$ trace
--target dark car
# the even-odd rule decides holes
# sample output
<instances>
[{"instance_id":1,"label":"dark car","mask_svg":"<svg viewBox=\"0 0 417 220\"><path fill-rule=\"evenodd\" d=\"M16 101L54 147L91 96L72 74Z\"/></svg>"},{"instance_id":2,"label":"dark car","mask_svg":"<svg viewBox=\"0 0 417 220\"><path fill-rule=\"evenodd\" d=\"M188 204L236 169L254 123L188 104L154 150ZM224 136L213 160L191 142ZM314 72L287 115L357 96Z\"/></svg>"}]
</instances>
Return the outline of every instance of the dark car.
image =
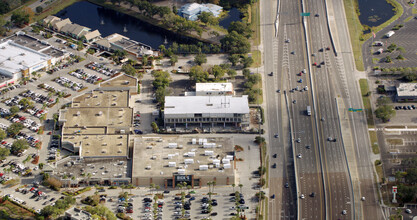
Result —
<instances>
[{"instance_id":1,"label":"dark car","mask_svg":"<svg viewBox=\"0 0 417 220\"><path fill-rule=\"evenodd\" d=\"M166 190L162 192L165 194L167 194L171 192L167 190Z\"/></svg>"},{"instance_id":2,"label":"dark car","mask_svg":"<svg viewBox=\"0 0 417 220\"><path fill-rule=\"evenodd\" d=\"M272 168L276 168L277 166L275 162L272 166Z\"/></svg>"},{"instance_id":3,"label":"dark car","mask_svg":"<svg viewBox=\"0 0 417 220\"><path fill-rule=\"evenodd\" d=\"M315 197L315 193L313 191L310 195L310 197Z\"/></svg>"},{"instance_id":4,"label":"dark car","mask_svg":"<svg viewBox=\"0 0 417 220\"><path fill-rule=\"evenodd\" d=\"M214 212L209 215L213 216L217 216L217 212Z\"/></svg>"},{"instance_id":5,"label":"dark car","mask_svg":"<svg viewBox=\"0 0 417 220\"><path fill-rule=\"evenodd\" d=\"M191 198L191 196L192 195L188 194L184 197L187 198Z\"/></svg>"},{"instance_id":6,"label":"dark car","mask_svg":"<svg viewBox=\"0 0 417 220\"><path fill-rule=\"evenodd\" d=\"M202 200L203 203L206 203L210 200L206 197L203 197Z\"/></svg>"},{"instance_id":7,"label":"dark car","mask_svg":"<svg viewBox=\"0 0 417 220\"><path fill-rule=\"evenodd\" d=\"M244 199L240 199L239 202L241 204L245 204L245 200Z\"/></svg>"},{"instance_id":8,"label":"dark car","mask_svg":"<svg viewBox=\"0 0 417 220\"><path fill-rule=\"evenodd\" d=\"M207 210L202 210L201 213L204 214L208 214L210 212Z\"/></svg>"},{"instance_id":9,"label":"dark car","mask_svg":"<svg viewBox=\"0 0 417 220\"><path fill-rule=\"evenodd\" d=\"M285 188L289 188L289 184L287 183L285 183Z\"/></svg>"},{"instance_id":10,"label":"dark car","mask_svg":"<svg viewBox=\"0 0 417 220\"><path fill-rule=\"evenodd\" d=\"M273 154L273 158L277 158L277 154Z\"/></svg>"},{"instance_id":11,"label":"dark car","mask_svg":"<svg viewBox=\"0 0 417 220\"><path fill-rule=\"evenodd\" d=\"M192 197L188 200L191 201L195 200L195 197Z\"/></svg>"}]
</instances>

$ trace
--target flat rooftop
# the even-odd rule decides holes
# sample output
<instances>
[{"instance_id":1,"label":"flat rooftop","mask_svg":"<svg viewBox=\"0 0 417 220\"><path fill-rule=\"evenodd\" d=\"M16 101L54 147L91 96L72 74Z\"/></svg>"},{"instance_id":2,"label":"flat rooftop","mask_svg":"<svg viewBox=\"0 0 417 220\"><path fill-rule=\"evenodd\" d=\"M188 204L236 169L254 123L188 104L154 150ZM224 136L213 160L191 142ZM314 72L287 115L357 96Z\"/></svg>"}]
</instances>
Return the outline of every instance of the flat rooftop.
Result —
<instances>
[{"instance_id":1,"label":"flat rooftop","mask_svg":"<svg viewBox=\"0 0 417 220\"><path fill-rule=\"evenodd\" d=\"M74 158L68 158L68 159L56 162L58 163L54 172L58 175L66 175L70 177L75 176L76 178L83 179L83 178L87 179L87 174L91 172L91 177L88 179L91 181L102 179L115 179L130 178L131 170L131 162L125 159L121 158L84 158L81 160Z\"/></svg>"},{"instance_id":2,"label":"flat rooftop","mask_svg":"<svg viewBox=\"0 0 417 220\"><path fill-rule=\"evenodd\" d=\"M36 51L40 51L51 46L47 43L46 42L42 42L39 40L33 37L23 34L17 34L13 36L10 39L14 41L14 43L18 44L25 47L29 48Z\"/></svg>"},{"instance_id":3,"label":"flat rooftop","mask_svg":"<svg viewBox=\"0 0 417 220\"><path fill-rule=\"evenodd\" d=\"M39 64L51 59L51 57L47 55L41 53L25 47L15 43L10 40L6 41L7 42L0 43L0 73L12 74Z\"/></svg>"},{"instance_id":4,"label":"flat rooftop","mask_svg":"<svg viewBox=\"0 0 417 220\"><path fill-rule=\"evenodd\" d=\"M396 90L397 90L397 95L400 96L417 96L417 83L400 83Z\"/></svg>"},{"instance_id":5,"label":"flat rooftop","mask_svg":"<svg viewBox=\"0 0 417 220\"><path fill-rule=\"evenodd\" d=\"M196 92L201 91L233 91L233 84L231 83L196 83Z\"/></svg>"},{"instance_id":6,"label":"flat rooftop","mask_svg":"<svg viewBox=\"0 0 417 220\"><path fill-rule=\"evenodd\" d=\"M105 81L101 83L100 84L100 88L115 87L130 87L137 86L137 79L134 77L125 74L121 74L117 76Z\"/></svg>"},{"instance_id":7,"label":"flat rooftop","mask_svg":"<svg viewBox=\"0 0 417 220\"><path fill-rule=\"evenodd\" d=\"M64 54L64 52L55 48L51 47L48 48L41 51L41 52L52 57L58 58L59 57L63 56Z\"/></svg>"},{"instance_id":8,"label":"flat rooftop","mask_svg":"<svg viewBox=\"0 0 417 220\"><path fill-rule=\"evenodd\" d=\"M126 157L128 152L128 144L129 139L128 135L64 135L62 141L65 146L67 141L74 145L73 146L77 147L81 146L80 151L80 156L85 157Z\"/></svg>"},{"instance_id":9,"label":"flat rooftop","mask_svg":"<svg viewBox=\"0 0 417 220\"><path fill-rule=\"evenodd\" d=\"M66 120L65 127L79 127L80 129L84 127L130 127L132 123L133 109L124 107L115 107L111 108L105 107L98 108L92 107L88 107L84 108L68 108L61 113L64 113L60 115L60 120Z\"/></svg>"},{"instance_id":10,"label":"flat rooftop","mask_svg":"<svg viewBox=\"0 0 417 220\"><path fill-rule=\"evenodd\" d=\"M215 143L216 146L212 148L204 148L203 144L199 144L199 138L195 137L171 136L155 137L142 137L135 138L133 172L132 177L149 177L156 176L171 177L179 172L178 168L185 169L185 175L206 176L229 175L234 175L234 161L230 161L231 168L224 168L224 164L220 162L218 167L216 168L213 162L220 161L228 155L233 155L234 149L233 139L220 137L206 138L207 143ZM170 148L168 143L177 143L177 148ZM208 165L208 170L200 170L200 165ZM193 164L185 164L185 160L193 160ZM175 165L168 166L170 162L175 162ZM193 144L192 139L196 138L196 143Z\"/></svg>"},{"instance_id":11,"label":"flat rooftop","mask_svg":"<svg viewBox=\"0 0 417 220\"><path fill-rule=\"evenodd\" d=\"M73 98L72 103L72 107L116 107L114 106L121 107L128 107L129 103L129 91L123 90L125 91L115 90L106 91L100 90L95 90L90 93L86 93Z\"/></svg>"},{"instance_id":12,"label":"flat rooftop","mask_svg":"<svg viewBox=\"0 0 417 220\"><path fill-rule=\"evenodd\" d=\"M185 114L189 114L188 117L194 117L194 114L202 114L205 118L204 114L212 117L216 117L216 114L249 114L248 96L235 97L237 96L165 96L165 106L164 115L166 116L175 117L175 115L179 115L180 118Z\"/></svg>"}]
</instances>

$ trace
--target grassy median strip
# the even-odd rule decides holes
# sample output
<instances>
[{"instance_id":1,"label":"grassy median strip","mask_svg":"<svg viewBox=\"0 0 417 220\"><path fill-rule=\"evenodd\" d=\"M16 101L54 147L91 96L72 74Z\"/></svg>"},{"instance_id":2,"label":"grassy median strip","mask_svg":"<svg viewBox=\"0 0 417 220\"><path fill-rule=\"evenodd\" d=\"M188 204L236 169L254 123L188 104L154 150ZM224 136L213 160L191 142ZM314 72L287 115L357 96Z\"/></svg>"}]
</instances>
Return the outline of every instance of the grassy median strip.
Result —
<instances>
[{"instance_id":1,"label":"grassy median strip","mask_svg":"<svg viewBox=\"0 0 417 220\"><path fill-rule=\"evenodd\" d=\"M375 154L379 154L380 153L378 144L377 139L377 135L376 131L369 131L370 140L373 153Z\"/></svg>"},{"instance_id":2,"label":"grassy median strip","mask_svg":"<svg viewBox=\"0 0 417 220\"><path fill-rule=\"evenodd\" d=\"M254 61L252 65L251 66L251 67L256 68L261 66L262 65L261 52L259 50L255 50L250 53L252 53L252 57Z\"/></svg>"},{"instance_id":3,"label":"grassy median strip","mask_svg":"<svg viewBox=\"0 0 417 220\"><path fill-rule=\"evenodd\" d=\"M351 42L352 47L355 61L356 69L360 71L364 71L364 65L362 55L362 43L360 40L361 35L363 31L363 27L360 22L356 12L358 9L357 1L355 0L344 0L344 5L346 17L348 25Z\"/></svg>"},{"instance_id":4,"label":"grassy median strip","mask_svg":"<svg viewBox=\"0 0 417 220\"><path fill-rule=\"evenodd\" d=\"M375 127L375 124L373 118L373 114L371 106L370 97L369 99L370 93L368 84L367 79L360 79L359 81L361 92L363 103L366 113L368 127L373 128Z\"/></svg>"},{"instance_id":5,"label":"grassy median strip","mask_svg":"<svg viewBox=\"0 0 417 220\"><path fill-rule=\"evenodd\" d=\"M411 16L407 17L404 21L405 22L407 22L411 20L412 18L413 20L413 16Z\"/></svg>"},{"instance_id":6,"label":"grassy median strip","mask_svg":"<svg viewBox=\"0 0 417 220\"><path fill-rule=\"evenodd\" d=\"M259 45L261 40L260 25L260 14L259 7L260 1L257 1L257 2L249 6L250 8L249 12L250 14L250 20L252 28L254 31L253 36L252 34L253 44L254 46L258 46Z\"/></svg>"}]
</instances>

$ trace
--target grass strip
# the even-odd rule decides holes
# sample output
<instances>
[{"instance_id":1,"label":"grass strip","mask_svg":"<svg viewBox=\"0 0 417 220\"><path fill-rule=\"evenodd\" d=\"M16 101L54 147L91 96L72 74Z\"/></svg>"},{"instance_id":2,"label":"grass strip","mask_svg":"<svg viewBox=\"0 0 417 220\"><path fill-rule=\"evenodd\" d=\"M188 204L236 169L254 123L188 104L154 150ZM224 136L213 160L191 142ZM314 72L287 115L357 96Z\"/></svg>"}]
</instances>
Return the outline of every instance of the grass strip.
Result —
<instances>
[{"instance_id":1,"label":"grass strip","mask_svg":"<svg viewBox=\"0 0 417 220\"><path fill-rule=\"evenodd\" d=\"M360 79L359 81L361 92L363 104L366 112L368 127L373 128L375 127L375 122L374 124L373 116L370 99L369 97L370 95L369 87L368 84L367 79Z\"/></svg>"},{"instance_id":2,"label":"grass strip","mask_svg":"<svg viewBox=\"0 0 417 220\"><path fill-rule=\"evenodd\" d=\"M388 139L386 140L388 144L393 145L402 145L404 144L403 139L395 138L391 139Z\"/></svg>"},{"instance_id":3,"label":"grass strip","mask_svg":"<svg viewBox=\"0 0 417 220\"><path fill-rule=\"evenodd\" d=\"M259 45L261 40L260 25L260 1L257 1L257 2L251 5L250 5L249 9L251 26L252 26L252 30L254 30L252 37L254 47Z\"/></svg>"},{"instance_id":4,"label":"grass strip","mask_svg":"<svg viewBox=\"0 0 417 220\"><path fill-rule=\"evenodd\" d=\"M261 66L262 64L261 52L259 50L255 50L250 53L252 53L252 57L254 61L252 65L251 66L252 68L256 68Z\"/></svg>"},{"instance_id":5,"label":"grass strip","mask_svg":"<svg viewBox=\"0 0 417 220\"><path fill-rule=\"evenodd\" d=\"M379 148L379 146L377 140L377 135L376 131L369 131L370 140L373 153L375 154L379 154L380 153Z\"/></svg>"},{"instance_id":6,"label":"grass strip","mask_svg":"<svg viewBox=\"0 0 417 220\"><path fill-rule=\"evenodd\" d=\"M360 38L364 29L362 25L361 24L356 12L358 9L357 1L355 0L345 0L343 1L344 3L345 13L348 25L351 43L355 61L356 69L360 71L364 71L364 65L362 55L362 43L360 40Z\"/></svg>"},{"instance_id":7,"label":"grass strip","mask_svg":"<svg viewBox=\"0 0 417 220\"><path fill-rule=\"evenodd\" d=\"M404 21L405 22L407 22L411 20L412 18L413 20L413 16L411 16L407 17Z\"/></svg>"},{"instance_id":8,"label":"grass strip","mask_svg":"<svg viewBox=\"0 0 417 220\"><path fill-rule=\"evenodd\" d=\"M34 21L38 21L43 19L50 15L53 15L57 13L67 7L81 0L57 0L50 4L45 7L42 13L39 14L34 16Z\"/></svg>"}]
</instances>

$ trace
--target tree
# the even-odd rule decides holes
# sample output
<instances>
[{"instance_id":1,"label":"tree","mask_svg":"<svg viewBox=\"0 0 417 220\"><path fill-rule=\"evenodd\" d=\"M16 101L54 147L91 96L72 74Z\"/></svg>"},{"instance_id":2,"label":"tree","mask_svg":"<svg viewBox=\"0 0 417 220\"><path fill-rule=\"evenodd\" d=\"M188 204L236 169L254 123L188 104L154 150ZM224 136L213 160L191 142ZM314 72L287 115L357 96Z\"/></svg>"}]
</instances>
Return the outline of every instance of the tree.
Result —
<instances>
[{"instance_id":1,"label":"tree","mask_svg":"<svg viewBox=\"0 0 417 220\"><path fill-rule=\"evenodd\" d=\"M391 99L388 97L383 96L383 97L378 98L377 101L377 105L380 106L386 105L390 103L391 103Z\"/></svg>"},{"instance_id":2,"label":"tree","mask_svg":"<svg viewBox=\"0 0 417 220\"><path fill-rule=\"evenodd\" d=\"M155 70L151 72L154 78L153 84L152 82L154 88L157 89L160 87L164 87L164 88L168 87L170 82L171 82L171 78L168 72L160 70Z\"/></svg>"},{"instance_id":3,"label":"tree","mask_svg":"<svg viewBox=\"0 0 417 220\"><path fill-rule=\"evenodd\" d=\"M171 66L175 66L175 65L178 61L178 56L174 54L170 57L170 62Z\"/></svg>"},{"instance_id":4,"label":"tree","mask_svg":"<svg viewBox=\"0 0 417 220\"><path fill-rule=\"evenodd\" d=\"M11 151L13 154L17 154L20 153L29 148L29 146L28 142L24 139L22 139L14 141L11 147Z\"/></svg>"},{"instance_id":5,"label":"tree","mask_svg":"<svg viewBox=\"0 0 417 220\"><path fill-rule=\"evenodd\" d=\"M26 24L27 26L30 22L31 17L33 17L33 11L29 8L24 8L24 9L14 12L11 17L11 22L18 27L23 28Z\"/></svg>"},{"instance_id":6,"label":"tree","mask_svg":"<svg viewBox=\"0 0 417 220\"><path fill-rule=\"evenodd\" d=\"M19 102L18 104L24 106L25 108L29 108L33 107L33 102L30 101L26 98L22 98Z\"/></svg>"},{"instance_id":7,"label":"tree","mask_svg":"<svg viewBox=\"0 0 417 220\"><path fill-rule=\"evenodd\" d=\"M19 107L15 106L12 106L10 109L11 114L13 115L18 112L20 111Z\"/></svg>"},{"instance_id":8,"label":"tree","mask_svg":"<svg viewBox=\"0 0 417 220\"><path fill-rule=\"evenodd\" d=\"M151 125L152 128L154 133L159 133L159 129L157 124L154 122L152 122Z\"/></svg>"},{"instance_id":9,"label":"tree","mask_svg":"<svg viewBox=\"0 0 417 220\"><path fill-rule=\"evenodd\" d=\"M6 132L2 129L0 129L0 141L4 140L7 136Z\"/></svg>"},{"instance_id":10,"label":"tree","mask_svg":"<svg viewBox=\"0 0 417 220\"><path fill-rule=\"evenodd\" d=\"M206 24L208 24L212 16L213 18L213 15L211 14L213 13L204 11L199 14L201 15L198 15L198 19L202 22Z\"/></svg>"},{"instance_id":11,"label":"tree","mask_svg":"<svg viewBox=\"0 0 417 220\"><path fill-rule=\"evenodd\" d=\"M5 148L0 148L0 159L5 159L8 155L9 157L10 152L9 149Z\"/></svg>"},{"instance_id":12,"label":"tree","mask_svg":"<svg viewBox=\"0 0 417 220\"><path fill-rule=\"evenodd\" d=\"M387 63L391 63L392 62L392 58L390 56L386 56L385 61Z\"/></svg>"},{"instance_id":13,"label":"tree","mask_svg":"<svg viewBox=\"0 0 417 220\"><path fill-rule=\"evenodd\" d=\"M235 70L233 69L228 69L227 71L227 75L232 79L234 79L237 74Z\"/></svg>"},{"instance_id":14,"label":"tree","mask_svg":"<svg viewBox=\"0 0 417 220\"><path fill-rule=\"evenodd\" d=\"M397 45L393 43L391 44L387 47L387 51L390 52L394 51L396 49Z\"/></svg>"},{"instance_id":15,"label":"tree","mask_svg":"<svg viewBox=\"0 0 417 220\"><path fill-rule=\"evenodd\" d=\"M249 52L250 50L250 44L247 38L239 34L235 31L230 32L232 33L227 34L224 38L220 40L222 47L224 51L230 54L245 54Z\"/></svg>"},{"instance_id":16,"label":"tree","mask_svg":"<svg viewBox=\"0 0 417 220\"><path fill-rule=\"evenodd\" d=\"M235 22L231 22L229 27L228 28L228 32L230 33L234 31L243 36L247 38L248 39L251 37L253 32L249 24L245 22L237 21L233 21Z\"/></svg>"},{"instance_id":17,"label":"tree","mask_svg":"<svg viewBox=\"0 0 417 220\"><path fill-rule=\"evenodd\" d=\"M407 173L405 177L406 182L412 185L415 185L417 182L417 168L411 168L407 169L406 173Z\"/></svg>"},{"instance_id":18,"label":"tree","mask_svg":"<svg viewBox=\"0 0 417 220\"><path fill-rule=\"evenodd\" d=\"M2 15L9 12L10 10L10 6L8 2L4 1L0 1L0 15Z\"/></svg>"},{"instance_id":19,"label":"tree","mask_svg":"<svg viewBox=\"0 0 417 220\"><path fill-rule=\"evenodd\" d=\"M43 7L42 6L37 6L39 7L36 7L35 11L37 11L35 12L39 14L43 12Z\"/></svg>"},{"instance_id":20,"label":"tree","mask_svg":"<svg viewBox=\"0 0 417 220\"><path fill-rule=\"evenodd\" d=\"M196 82L207 82L209 76L208 72L204 71L202 67L200 66L194 66L190 69L189 76L191 81Z\"/></svg>"},{"instance_id":21,"label":"tree","mask_svg":"<svg viewBox=\"0 0 417 220\"><path fill-rule=\"evenodd\" d=\"M392 107L393 106L388 105L385 105L378 107L375 112L377 118L381 119L384 123L388 122L391 118L395 116L396 112L395 111Z\"/></svg>"},{"instance_id":22,"label":"tree","mask_svg":"<svg viewBox=\"0 0 417 220\"><path fill-rule=\"evenodd\" d=\"M405 48L403 47L397 47L399 48L395 49L401 53L404 53L405 52Z\"/></svg>"},{"instance_id":23,"label":"tree","mask_svg":"<svg viewBox=\"0 0 417 220\"><path fill-rule=\"evenodd\" d=\"M194 62L198 65L200 65L207 62L207 58L205 54L200 53L196 55L194 59Z\"/></svg>"},{"instance_id":24,"label":"tree","mask_svg":"<svg viewBox=\"0 0 417 220\"><path fill-rule=\"evenodd\" d=\"M23 124L19 123L14 123L10 125L6 130L6 131L10 136L14 136L19 133L22 128L23 130L24 125L23 127Z\"/></svg>"},{"instance_id":25,"label":"tree","mask_svg":"<svg viewBox=\"0 0 417 220\"><path fill-rule=\"evenodd\" d=\"M163 106L165 101L165 96L168 95L169 95L169 90L168 92L167 88L163 87L160 87L156 90L155 95L156 93L156 98L157 102L161 104L161 106Z\"/></svg>"},{"instance_id":26,"label":"tree","mask_svg":"<svg viewBox=\"0 0 417 220\"><path fill-rule=\"evenodd\" d=\"M254 61L252 57L245 56L241 58L241 63L242 63L244 68L246 68L250 67L253 63Z\"/></svg>"},{"instance_id":27,"label":"tree","mask_svg":"<svg viewBox=\"0 0 417 220\"><path fill-rule=\"evenodd\" d=\"M235 192L234 188L236 187L236 184L233 183L232 185L233 189L233 192Z\"/></svg>"},{"instance_id":28,"label":"tree","mask_svg":"<svg viewBox=\"0 0 417 220\"><path fill-rule=\"evenodd\" d=\"M215 78L216 80L223 77L225 73L225 70L221 67L218 65L214 65L211 70L211 72Z\"/></svg>"},{"instance_id":29,"label":"tree","mask_svg":"<svg viewBox=\"0 0 417 220\"><path fill-rule=\"evenodd\" d=\"M235 65L239 62L240 56L237 54L231 54L233 55L229 55L228 59L232 64L232 66L237 66Z\"/></svg>"},{"instance_id":30,"label":"tree","mask_svg":"<svg viewBox=\"0 0 417 220\"><path fill-rule=\"evenodd\" d=\"M242 193L243 184L240 184L238 185L240 189L240 193Z\"/></svg>"},{"instance_id":31,"label":"tree","mask_svg":"<svg viewBox=\"0 0 417 220\"><path fill-rule=\"evenodd\" d=\"M128 75L135 76L137 72L135 68L132 65L128 64L124 64L122 67L122 71L126 73Z\"/></svg>"},{"instance_id":32,"label":"tree","mask_svg":"<svg viewBox=\"0 0 417 220\"><path fill-rule=\"evenodd\" d=\"M99 205L94 207L90 206L86 206L82 208L94 216L95 215L96 215L102 218L96 218L98 219L115 220L117 220L116 216L114 214L111 210L106 207L102 205ZM93 219L95 219L94 217Z\"/></svg>"}]
</instances>

